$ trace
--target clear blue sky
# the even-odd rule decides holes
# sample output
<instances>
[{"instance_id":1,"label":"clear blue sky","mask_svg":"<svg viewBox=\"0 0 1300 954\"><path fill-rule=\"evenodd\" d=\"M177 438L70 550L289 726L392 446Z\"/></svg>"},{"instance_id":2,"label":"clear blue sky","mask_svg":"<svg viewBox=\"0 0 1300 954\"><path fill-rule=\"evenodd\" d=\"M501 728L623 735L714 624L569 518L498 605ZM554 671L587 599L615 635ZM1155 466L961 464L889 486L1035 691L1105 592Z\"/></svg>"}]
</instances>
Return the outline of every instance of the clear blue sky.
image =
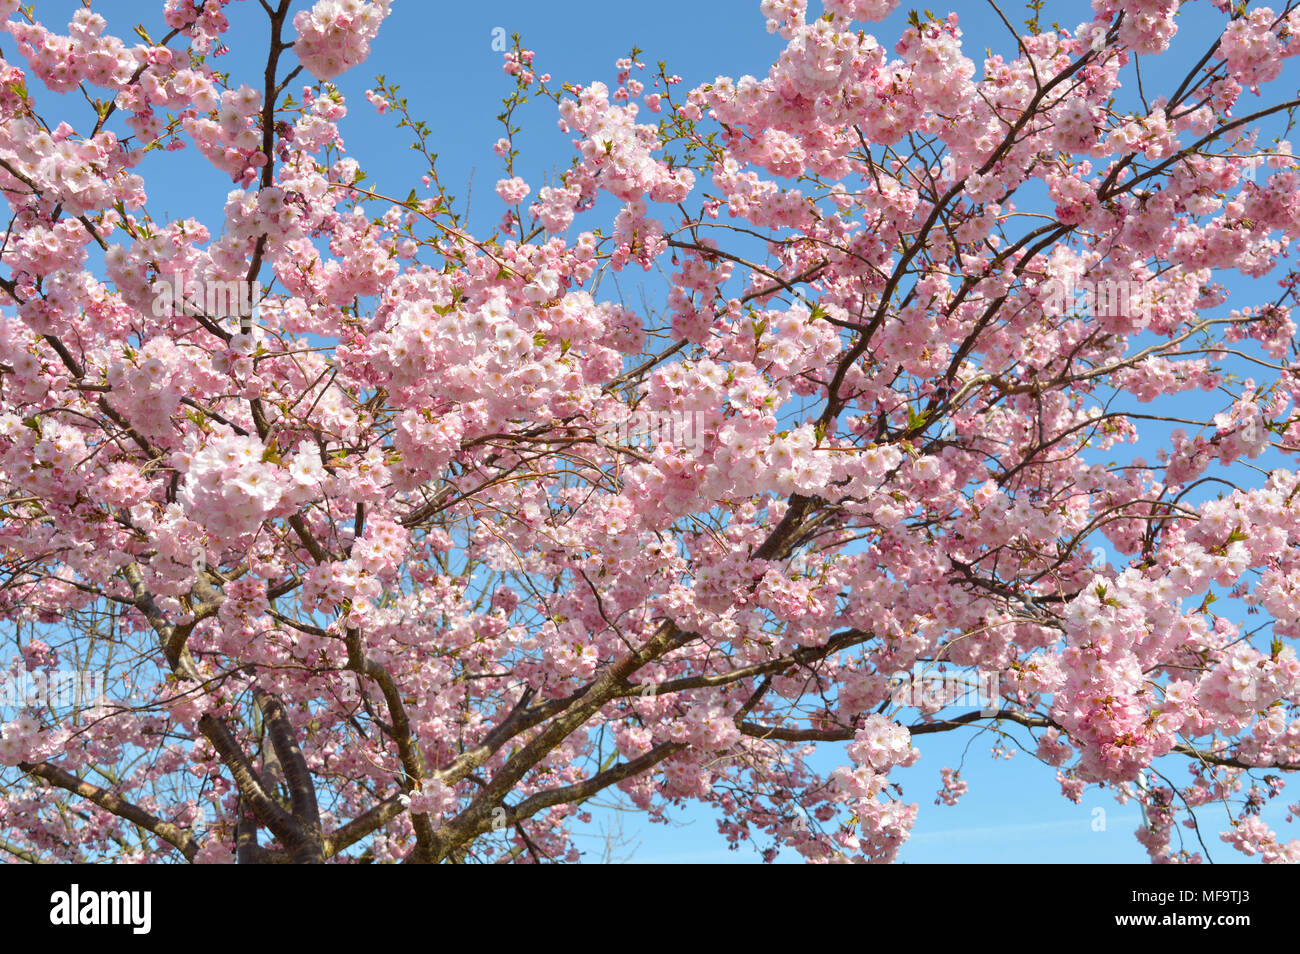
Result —
<instances>
[{"instance_id":1,"label":"clear blue sky","mask_svg":"<svg viewBox=\"0 0 1300 954\"><path fill-rule=\"evenodd\" d=\"M378 116L362 96L378 71L402 86L415 116L429 123L442 181L462 200L472 193L472 227L481 234L490 231L504 210L492 190L503 169L490 147L503 132L496 116L513 83L501 72L501 54L491 49L494 28L521 34L525 45L536 51L535 67L561 81L614 83L614 61L637 45L649 67L661 59L691 87L720 75L764 74L784 43L766 32L755 0L657 0L652 5L568 0L557 2L452 3L445 0L397 0L367 62L340 79L352 108L342 127L348 148L379 190L404 197L423 171L417 154L406 149L407 131L394 132L392 115ZM992 735L961 731L918 739L924 757L915 767L894 773L910 801L920 802L920 819L900 859L907 862L1144 862L1147 856L1131 835L1139 820L1136 805L1118 805L1109 792L1090 789L1078 807L1062 798L1052 772L1023 751L1008 761L989 759ZM157 217L191 216L216 223L231 183L190 150L184 159L174 153L148 160L143 171L150 186L150 211ZM649 825L639 814L624 818L624 833L639 843L634 861L757 861L751 851L729 852L707 812L677 812L678 826ZM515 140L523 151L516 170L536 187L570 160L569 138L557 131L554 105L538 99L516 114L525 131ZM961 15L967 53L979 63L987 46L1011 55L1012 41L985 3L965 1L930 6L938 14L954 9ZM1178 56L1164 58L1156 76L1145 76L1148 98L1165 91L1153 88L1179 64L1191 63L1206 47L1212 11L1206 3L1192 3L1183 12ZM247 30L254 42L240 44L223 67L256 83L265 42L265 18L253 0L232 7L236 39ZM94 4L116 34L127 37L140 16L157 37L159 5L122 0ZM971 790L955 807L933 805L941 768L963 762L963 776ZM1224 812L1202 809L1206 843L1215 862L1245 860L1216 838ZM1092 15L1088 2L1047 4L1041 22L1071 27ZM38 18L57 29L79 4L62 0L39 0ZM906 23L906 3L889 20L870 29L888 48ZM1017 26L1026 14L1008 2L1003 10ZM1105 810L1105 830L1097 830L1097 808ZM1270 808L1264 816L1277 827L1280 812ZM1265 295L1272 291L1270 279L1257 283ZM3 51L12 56L12 39L3 38ZM1247 282L1233 280L1229 287L1246 291ZM1154 457L1149 446L1127 450ZM1290 71L1279 84L1294 90ZM1164 768L1182 774L1180 762Z\"/></svg>"}]
</instances>

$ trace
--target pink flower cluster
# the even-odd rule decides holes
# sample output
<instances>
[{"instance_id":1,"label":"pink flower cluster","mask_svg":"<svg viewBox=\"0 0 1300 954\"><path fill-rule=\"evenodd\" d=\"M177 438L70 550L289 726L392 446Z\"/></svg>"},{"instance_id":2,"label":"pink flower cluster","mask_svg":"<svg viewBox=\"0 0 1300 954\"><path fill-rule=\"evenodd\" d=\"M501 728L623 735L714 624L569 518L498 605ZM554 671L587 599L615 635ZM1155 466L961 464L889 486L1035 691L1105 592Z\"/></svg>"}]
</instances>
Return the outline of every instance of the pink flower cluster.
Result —
<instances>
[{"instance_id":1,"label":"pink flower cluster","mask_svg":"<svg viewBox=\"0 0 1300 954\"><path fill-rule=\"evenodd\" d=\"M182 459L185 475L178 497L179 502L191 518L204 526L214 539L224 542L234 542L256 532L262 522L278 508L287 488L281 468L263 459L266 449L256 437L227 432L214 435Z\"/></svg>"},{"instance_id":2,"label":"pink flower cluster","mask_svg":"<svg viewBox=\"0 0 1300 954\"><path fill-rule=\"evenodd\" d=\"M0 765L10 766L39 757L37 753L41 741L42 727L39 720L30 714L22 714L15 719L0 726Z\"/></svg>"},{"instance_id":3,"label":"pink flower cluster","mask_svg":"<svg viewBox=\"0 0 1300 954\"><path fill-rule=\"evenodd\" d=\"M380 26L391 10L391 0L318 0L309 11L301 11L294 16L293 25L298 35L294 43L294 50L300 62L312 75L322 80L332 79L364 61L369 55L371 42L377 37Z\"/></svg>"}]
</instances>

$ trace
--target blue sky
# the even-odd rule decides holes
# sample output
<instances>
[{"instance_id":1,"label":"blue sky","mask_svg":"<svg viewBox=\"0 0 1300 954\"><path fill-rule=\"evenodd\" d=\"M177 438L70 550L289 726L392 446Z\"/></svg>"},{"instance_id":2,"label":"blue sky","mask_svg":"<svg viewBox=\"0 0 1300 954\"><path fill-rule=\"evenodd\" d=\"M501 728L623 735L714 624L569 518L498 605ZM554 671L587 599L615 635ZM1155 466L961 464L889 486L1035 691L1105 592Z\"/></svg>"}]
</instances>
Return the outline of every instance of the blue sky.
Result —
<instances>
[{"instance_id":1,"label":"blue sky","mask_svg":"<svg viewBox=\"0 0 1300 954\"><path fill-rule=\"evenodd\" d=\"M505 211L492 189L504 171L491 146L503 133L496 116L514 83L501 72L501 54L491 49L495 29L518 34L536 54L535 68L559 81L614 83L614 62L637 45L650 74L659 59L684 79L682 90L722 75L764 74L784 43L765 31L757 0L660 0L650 5L575 0L544 3L504 0L492 3L397 0L368 60L340 80L352 110L342 126L348 151L360 161L374 189L403 198L424 171L418 154L407 149L408 131L395 131L393 115L378 115L362 96L378 71L401 86L415 117L428 122L442 180L452 194L471 201L471 230L486 235ZM1144 862L1147 855L1131 834L1140 822L1135 804L1119 805L1108 791L1090 789L1078 807L1061 797L1053 772L1023 751L1010 759L989 759L992 735L958 731L919 739L924 758L912 768L895 772L909 800L921 803L915 833L900 855L905 862ZM142 171L150 185L149 209L158 218L191 216L216 224L231 184L191 149L149 158ZM624 835L639 843L633 861L756 862L753 851L729 852L706 811L682 810L671 826L649 825L640 814L624 817ZM539 98L517 113L519 159L515 170L536 188L569 163L569 138L556 129L555 105ZM1014 43L986 5L965 0L930 9L961 14L967 54L979 63L987 46L1011 55ZM255 83L261 68L256 56L265 46L265 18L254 1L233 5L234 34L254 37L226 58L222 67ZM1205 2L1196 2L1184 11L1175 50L1155 76L1146 75L1147 93L1179 65L1194 61L1211 37L1205 24L1218 17ZM94 6L109 19L110 31L126 37L142 15L154 36L160 35L155 4L112 0ZM971 791L954 807L933 804L941 767L960 764ZM1210 855L1216 862L1245 860L1216 838L1224 813L1202 809ZM1091 16L1088 3L1047 4L1041 22L1070 27ZM57 0L39 0L38 18L57 29L79 4ZM871 31L889 48L906 22L907 4ZM1272 296L1272 279L1249 283L1236 279L1227 283L1234 291L1255 293ZM1017 26L1026 15L1010 4L1003 9ZM1150 446L1115 451L1153 456ZM1278 86L1295 88L1291 69ZM1276 826L1279 812L1269 808L1264 816ZM13 42L5 37L1 49L12 56ZM1104 828L1099 830L1097 810L1104 810ZM1183 772L1175 761L1165 771Z\"/></svg>"}]
</instances>

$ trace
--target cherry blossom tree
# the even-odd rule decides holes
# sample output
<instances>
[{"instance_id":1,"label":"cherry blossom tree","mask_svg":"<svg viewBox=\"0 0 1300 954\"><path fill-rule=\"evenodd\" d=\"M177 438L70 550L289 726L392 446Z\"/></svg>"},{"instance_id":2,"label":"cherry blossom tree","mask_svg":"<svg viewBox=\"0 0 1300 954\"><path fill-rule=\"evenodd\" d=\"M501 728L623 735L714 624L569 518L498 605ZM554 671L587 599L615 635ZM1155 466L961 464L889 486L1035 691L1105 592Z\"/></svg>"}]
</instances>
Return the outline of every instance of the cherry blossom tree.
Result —
<instances>
[{"instance_id":1,"label":"cherry blossom tree","mask_svg":"<svg viewBox=\"0 0 1300 954\"><path fill-rule=\"evenodd\" d=\"M915 764L934 734L987 732L1041 761L1044 798L1100 786L1144 809L1137 837L1154 861L1201 861L1219 840L1266 861L1300 861L1300 845L1262 820L1300 760L1300 482L1292 242L1300 233L1300 175L1285 136L1299 100L1279 89L1286 58L1300 51L1300 12L1219 0L1213 42L1179 34L1179 0L1094 0L1089 20L1067 29L987 4L976 13L1002 30L1006 56L966 48L957 16L914 15L888 38L870 34L898 0L762 0L761 15L786 45L767 74L686 86L632 51L608 83L562 84L517 40L504 57L499 226L476 232L438 178L433 135L388 80L349 102L330 81L367 60L381 26L432 14L385 0L259 0L262 35L230 32L226 0L166 0L159 19L121 38L89 7L59 26L1 0L0 187L10 210L0 251L0 599L11 684L52 687L63 672L94 673L103 692L22 695L0 735L0 851L15 859L228 862L535 862L573 860L594 797L618 797L655 819L692 799L717 815L720 841L820 862L893 860L934 790L905 793L890 772ZM145 177L175 150L196 150L231 187L220 223L151 214ZM429 166L413 191L370 180L341 143L348 109L379 109ZM543 181L514 142L523 105L557 118L572 164ZM217 52L269 48L264 71L223 73ZM942 802L962 796L960 765L932 765ZM650 292L634 307L614 286L621 271ZM1199 807L1227 808L1231 821L1200 829Z\"/></svg>"}]
</instances>

